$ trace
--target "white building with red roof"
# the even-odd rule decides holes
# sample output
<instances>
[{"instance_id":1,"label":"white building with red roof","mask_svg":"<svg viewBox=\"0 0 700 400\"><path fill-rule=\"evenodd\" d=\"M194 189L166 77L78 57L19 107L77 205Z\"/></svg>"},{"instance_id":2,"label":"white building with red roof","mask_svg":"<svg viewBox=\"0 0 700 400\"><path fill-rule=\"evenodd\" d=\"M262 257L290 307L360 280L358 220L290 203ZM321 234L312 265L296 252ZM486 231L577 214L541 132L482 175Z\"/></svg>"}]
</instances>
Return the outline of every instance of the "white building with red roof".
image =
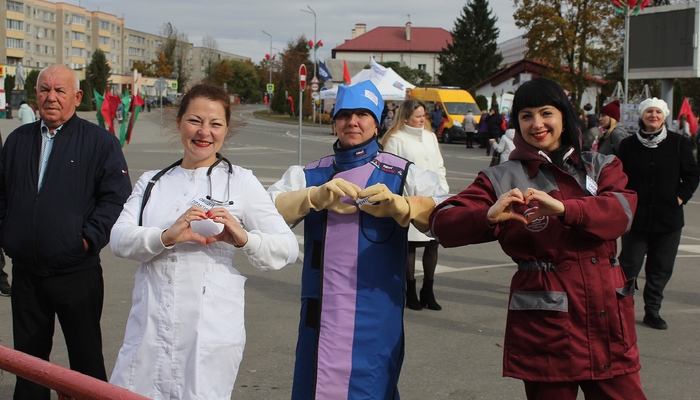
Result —
<instances>
[{"instance_id":1,"label":"white building with red roof","mask_svg":"<svg viewBox=\"0 0 700 400\"><path fill-rule=\"evenodd\" d=\"M409 21L405 27L377 27L367 32L365 24L356 24L352 32L352 38L332 50L332 58L350 61L365 61L369 64L370 56L374 55L376 62L387 62L392 61L403 62L408 67L425 71L433 77L433 83L439 82L436 76L440 70L440 65L437 56L448 43L452 43L452 36L450 32L441 28L430 28L412 27Z\"/></svg>"}]
</instances>

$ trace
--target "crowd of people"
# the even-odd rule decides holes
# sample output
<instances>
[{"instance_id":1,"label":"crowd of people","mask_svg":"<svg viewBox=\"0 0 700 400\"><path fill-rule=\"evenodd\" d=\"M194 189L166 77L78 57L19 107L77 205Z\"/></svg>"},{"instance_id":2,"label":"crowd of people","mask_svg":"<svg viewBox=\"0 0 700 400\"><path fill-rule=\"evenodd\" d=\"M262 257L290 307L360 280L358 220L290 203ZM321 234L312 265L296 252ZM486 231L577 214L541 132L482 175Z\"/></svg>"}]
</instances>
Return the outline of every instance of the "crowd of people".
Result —
<instances>
[{"instance_id":1,"label":"crowd of people","mask_svg":"<svg viewBox=\"0 0 700 400\"><path fill-rule=\"evenodd\" d=\"M109 382L150 398L229 399L246 343L244 312L246 278L233 265L233 253L240 249L255 268L272 272L296 261L300 246L290 227L305 221L301 297L292 399L399 399L398 383L404 356L404 308L440 310L433 288L439 248L497 241L518 267L511 283L507 313L503 375L523 380L527 399L575 399L580 388L587 399L643 399L634 313L634 296L640 271L645 265L644 324L656 329L669 328L660 315L663 292L670 279L684 221L683 209L700 183L700 172L687 136L666 128L667 104L656 98L641 102L639 130L631 136L621 128L619 102L601 107L599 121L590 118L585 129L561 86L541 77L523 83L515 94L509 116L501 116L496 105L477 122L471 110L465 118L468 149L477 130L488 134L487 155L493 150L499 158L459 194L450 195L443 158L436 137L443 111L438 103L430 111L421 100L409 99L393 110L386 109L379 90L370 80L339 89L331 120L336 141L329 154L306 165L293 165L266 191L251 171L232 164L223 154L223 143L231 134L231 100L223 88L198 83L183 96L176 117L183 157L168 167L143 173L132 190L127 165L116 136L80 118L75 111L82 97L76 72L55 64L40 71L36 87L39 121L23 116L22 125L8 136L0 153L0 244L12 262L12 286L0 266L0 292L11 296L14 345L18 351L49 360L57 315L66 341L71 369L106 381L100 322L105 294L99 251L108 244L115 255L142 263L136 273L131 307L121 348ZM13 398L49 400L49 389L18 376ZM422 248L423 282L418 294L414 267L417 248ZM617 239L623 244L618 262Z\"/></svg>"}]
</instances>

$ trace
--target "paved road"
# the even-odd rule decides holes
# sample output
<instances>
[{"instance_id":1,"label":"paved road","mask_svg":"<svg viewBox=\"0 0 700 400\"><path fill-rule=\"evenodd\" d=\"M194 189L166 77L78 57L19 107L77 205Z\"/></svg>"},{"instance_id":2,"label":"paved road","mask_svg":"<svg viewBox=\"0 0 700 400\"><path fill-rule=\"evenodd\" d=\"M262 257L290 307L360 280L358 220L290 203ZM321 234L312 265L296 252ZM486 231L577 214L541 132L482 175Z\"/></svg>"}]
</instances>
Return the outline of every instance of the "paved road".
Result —
<instances>
[{"instance_id":1,"label":"paved road","mask_svg":"<svg viewBox=\"0 0 700 400\"><path fill-rule=\"evenodd\" d=\"M400 385L403 399L525 399L521 381L501 377L505 320L509 282L516 268L495 243L455 249L441 249L435 294L443 307L442 311L405 311L406 353ZM667 289L662 314L671 328L667 331L656 331L642 325L643 308L641 294L637 296L637 331L642 363L642 383L649 399L700 399L700 290L700 275L697 268L700 251L700 199L686 205L686 224L673 278ZM301 262L275 272L264 273L251 268L244 256L236 255L235 266L247 277L246 318L248 341L233 395L237 399L273 400L290 398L299 308ZM238 134L227 141L226 154L233 163L252 169L262 183L267 186L279 179L288 166L298 162L298 126L270 122L253 118L251 112L261 107L243 106L236 112L245 125L238 128ZM104 351L108 372L112 369L122 341L130 304L136 263L114 257L108 247L102 251L106 285L103 321ZM181 156L179 133L175 131L172 110L166 110L164 134L160 134L160 114L156 110L141 115L133 141L125 150L133 182L145 171L165 167ZM470 185L476 175L489 161L483 149L465 149L463 143L442 146L452 194L458 192ZM329 153L334 139L328 127L304 127L302 162L307 163ZM0 300L0 343L12 347L10 301L7 297ZM59 328L51 361L63 365L69 365ZM11 398L14 376L6 373L0 383L0 400ZM16 120L0 120L0 130L6 135L20 123ZM94 113L80 113L85 118L94 120ZM294 229L301 242L302 226Z\"/></svg>"}]
</instances>

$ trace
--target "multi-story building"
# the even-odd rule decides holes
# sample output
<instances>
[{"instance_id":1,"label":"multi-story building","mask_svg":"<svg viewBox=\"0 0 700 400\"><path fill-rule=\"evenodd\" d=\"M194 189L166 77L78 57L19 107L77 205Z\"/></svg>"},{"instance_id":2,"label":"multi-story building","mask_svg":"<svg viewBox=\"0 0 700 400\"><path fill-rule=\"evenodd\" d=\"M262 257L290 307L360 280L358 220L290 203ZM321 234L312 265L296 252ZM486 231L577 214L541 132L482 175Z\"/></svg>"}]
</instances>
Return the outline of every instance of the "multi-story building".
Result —
<instances>
[{"instance_id":1,"label":"multi-story building","mask_svg":"<svg viewBox=\"0 0 700 400\"><path fill-rule=\"evenodd\" d=\"M111 69L111 82L117 91L130 86L133 82L132 65L138 61L146 64L156 59L166 41L163 37L126 28L124 18L98 11L87 11L85 8L61 2L57 3L41 0L0 0L0 8L4 2L5 29L0 29L0 39L4 44L0 49L0 64L6 65L5 75L15 75L15 67L21 63L28 70L45 67L52 64L62 64L77 70L82 80L84 76L84 69L89 62L95 50L99 48L105 53ZM192 75L190 82L196 82L202 79L202 68L203 62L199 59L204 53L190 43L182 42L176 51L184 51L184 67ZM215 58L220 59L250 59L233 54L215 50Z\"/></svg>"},{"instance_id":2,"label":"multi-story building","mask_svg":"<svg viewBox=\"0 0 700 400\"><path fill-rule=\"evenodd\" d=\"M206 69L210 64L215 64L223 60L251 61L250 58L214 49L196 46L193 49L193 60L197 60L192 69L191 82L201 82L205 77L206 73Z\"/></svg>"}]
</instances>

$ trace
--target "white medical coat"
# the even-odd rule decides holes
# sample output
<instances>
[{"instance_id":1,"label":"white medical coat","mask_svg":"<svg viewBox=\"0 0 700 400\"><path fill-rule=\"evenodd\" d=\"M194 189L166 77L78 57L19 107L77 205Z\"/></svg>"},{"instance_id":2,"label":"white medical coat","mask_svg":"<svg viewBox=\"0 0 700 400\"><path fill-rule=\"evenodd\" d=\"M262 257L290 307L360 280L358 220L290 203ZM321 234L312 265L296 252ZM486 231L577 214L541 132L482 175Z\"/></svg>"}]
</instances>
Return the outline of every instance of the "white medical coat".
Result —
<instances>
[{"instance_id":1,"label":"white medical coat","mask_svg":"<svg viewBox=\"0 0 700 400\"><path fill-rule=\"evenodd\" d=\"M111 233L111 249L118 256L142 262L136 274L131 308L124 340L110 382L153 399L230 399L246 339L244 324L244 278L231 264L236 247L222 242L216 242L206 246L195 242L179 243L167 249L161 241L161 233L192 205L191 201L210 194L210 182L206 174L208 167L189 170L177 166L161 177L153 188L143 214L143 226L137 226L144 188L157 171L146 172L138 181ZM213 198L222 201L231 200L234 204L224 206L248 232L248 242L241 248L254 266L264 271L279 269L296 260L298 253L297 239L277 211L263 187L249 170L234 166L232 174L228 175L228 164L222 163L211 171ZM191 222L192 230L206 238L222 231L224 225L208 220ZM227 179L230 186L230 199L227 190Z\"/></svg>"}]
</instances>

